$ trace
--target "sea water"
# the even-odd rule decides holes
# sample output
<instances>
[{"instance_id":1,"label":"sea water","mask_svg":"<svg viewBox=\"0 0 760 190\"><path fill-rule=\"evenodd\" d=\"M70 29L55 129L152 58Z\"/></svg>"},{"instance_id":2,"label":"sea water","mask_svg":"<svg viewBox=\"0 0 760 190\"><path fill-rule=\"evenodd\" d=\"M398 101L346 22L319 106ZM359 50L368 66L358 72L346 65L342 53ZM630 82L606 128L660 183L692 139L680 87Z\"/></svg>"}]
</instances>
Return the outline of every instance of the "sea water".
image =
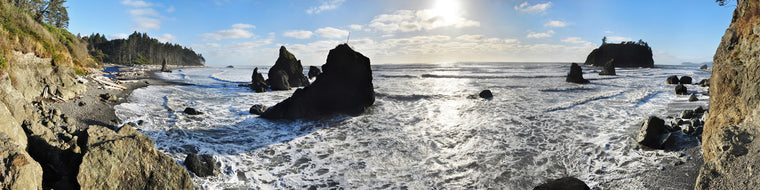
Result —
<instances>
[{"instance_id":1,"label":"sea water","mask_svg":"<svg viewBox=\"0 0 760 190\"><path fill-rule=\"evenodd\" d=\"M193 177L196 186L207 189L237 188L270 189L338 188L353 189L469 189L474 188L529 189L547 180L567 176L574 176L588 183L592 188L618 187L643 188L643 183L636 180L682 154L677 151L647 150L637 148L635 137L642 121L649 115L665 116L671 102L686 102L687 96L674 95L673 86L664 83L670 75L691 76L695 82L709 77L709 72L698 71L695 67L667 66L653 68L617 69L617 76L600 76L596 68L584 66L584 77L592 81L583 85L564 82L570 65L566 63L442 63L444 64L372 65L376 102L364 114L354 117L339 115L319 120L266 120L248 112L253 104L272 106L290 96L295 90L258 93L238 85L250 82L253 67L222 68L216 67L182 69L158 75L163 79L181 82L188 85L150 86L134 90L126 103L115 106L117 116L125 122L146 121L137 129L154 139L156 147L181 164L188 153L211 154L221 166L222 174L210 177ZM707 104L706 88L688 84L689 91L698 93L702 104ZM470 97L489 88L495 96L490 100ZM205 113L201 115L187 115L182 112L188 106ZM267 67L259 67L266 77Z\"/></svg>"}]
</instances>

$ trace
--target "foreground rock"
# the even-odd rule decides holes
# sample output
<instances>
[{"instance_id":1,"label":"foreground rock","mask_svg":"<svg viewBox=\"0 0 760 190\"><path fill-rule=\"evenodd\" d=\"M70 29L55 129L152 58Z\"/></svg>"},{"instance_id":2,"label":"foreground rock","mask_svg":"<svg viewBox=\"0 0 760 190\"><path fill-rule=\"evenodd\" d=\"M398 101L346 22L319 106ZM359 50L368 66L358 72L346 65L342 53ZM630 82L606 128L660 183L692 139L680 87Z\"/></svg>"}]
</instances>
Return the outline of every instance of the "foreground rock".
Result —
<instances>
[{"instance_id":1,"label":"foreground rock","mask_svg":"<svg viewBox=\"0 0 760 190\"><path fill-rule=\"evenodd\" d=\"M679 84L680 82L679 78L677 76L673 75L674 76L671 76L666 79L668 85L669 84Z\"/></svg>"},{"instance_id":2,"label":"foreground rock","mask_svg":"<svg viewBox=\"0 0 760 190\"><path fill-rule=\"evenodd\" d=\"M167 60L168 59L164 58L162 64L162 66L160 70L162 72L172 72L167 66Z\"/></svg>"},{"instance_id":3,"label":"foreground rock","mask_svg":"<svg viewBox=\"0 0 760 190\"><path fill-rule=\"evenodd\" d=\"M710 141L705 141L702 148L709 148L715 150L713 159L705 162L701 169L697 180L696 189L756 189L760 184L760 175L758 175L758 169L760 169L760 153L760 141L756 138L760 137L760 113L758 110L740 125L723 127L714 133Z\"/></svg>"},{"instance_id":4,"label":"foreground rock","mask_svg":"<svg viewBox=\"0 0 760 190\"><path fill-rule=\"evenodd\" d=\"M250 113L253 114L260 115L264 113L268 108L269 107L259 104L255 104L257 105L253 105L249 110Z\"/></svg>"},{"instance_id":5,"label":"foreground rock","mask_svg":"<svg viewBox=\"0 0 760 190\"><path fill-rule=\"evenodd\" d=\"M296 90L292 96L270 108L260 116L264 118L276 119L281 118L290 119L303 118L312 118L334 114L360 115L365 109L373 104L375 100L374 88L372 82L372 73L369 59L360 53L354 51L346 44L342 44L331 50L327 58L327 62L322 66L323 72L312 84L302 89Z\"/></svg>"},{"instance_id":6,"label":"foreground rock","mask_svg":"<svg viewBox=\"0 0 760 190\"><path fill-rule=\"evenodd\" d=\"M198 155L193 153L189 153L184 161L185 166L198 177L215 176L221 174L220 168L213 156L209 155Z\"/></svg>"},{"instance_id":7,"label":"foreground rock","mask_svg":"<svg viewBox=\"0 0 760 190\"><path fill-rule=\"evenodd\" d=\"M282 45L279 51L279 56L273 67L271 67L268 73L272 90L288 90L292 87L297 87L310 85L307 77L303 75L303 68L301 62L291 53Z\"/></svg>"},{"instance_id":8,"label":"foreground rock","mask_svg":"<svg viewBox=\"0 0 760 190\"><path fill-rule=\"evenodd\" d=\"M100 126L92 125L87 131L87 152L82 159L77 179L82 189L193 189L193 184L187 170L174 160L157 150L152 139L129 126L125 125L116 131Z\"/></svg>"},{"instance_id":9,"label":"foreground rock","mask_svg":"<svg viewBox=\"0 0 760 190\"><path fill-rule=\"evenodd\" d=\"M566 81L566 82L570 82L574 83L583 84L589 83L589 81L583 78L582 73L583 75L582 69L578 64L574 63L573 62L570 68L570 71L567 76Z\"/></svg>"},{"instance_id":10,"label":"foreground rock","mask_svg":"<svg viewBox=\"0 0 760 190\"><path fill-rule=\"evenodd\" d=\"M27 153L8 136L4 133L0 133L0 167L0 189L42 189L43 171L40 165Z\"/></svg>"},{"instance_id":11,"label":"foreground rock","mask_svg":"<svg viewBox=\"0 0 760 190\"><path fill-rule=\"evenodd\" d=\"M322 73L321 72L319 68L315 66L310 66L309 68L308 77L311 78L317 77L317 76Z\"/></svg>"},{"instance_id":12,"label":"foreground rock","mask_svg":"<svg viewBox=\"0 0 760 190\"><path fill-rule=\"evenodd\" d=\"M582 181L574 177L564 177L559 179L558 179L547 182L536 187L532 190L590 190L590 188Z\"/></svg>"},{"instance_id":13,"label":"foreground rock","mask_svg":"<svg viewBox=\"0 0 760 190\"><path fill-rule=\"evenodd\" d=\"M697 101L699 100L696 95L697 94L691 94L689 97L688 101L693 102L693 101Z\"/></svg>"},{"instance_id":14,"label":"foreground rock","mask_svg":"<svg viewBox=\"0 0 760 190\"><path fill-rule=\"evenodd\" d=\"M692 78L688 76L685 76L681 77L679 82L681 83L679 84L692 84Z\"/></svg>"},{"instance_id":15,"label":"foreground rock","mask_svg":"<svg viewBox=\"0 0 760 190\"><path fill-rule=\"evenodd\" d=\"M489 90L484 90L479 93L479 97L486 99L492 99L493 97L493 95L491 91Z\"/></svg>"},{"instance_id":16,"label":"foreground rock","mask_svg":"<svg viewBox=\"0 0 760 190\"><path fill-rule=\"evenodd\" d=\"M266 92L268 86L264 79L262 74L258 72L258 68L256 67L253 72L252 75L252 82L249 87L256 92Z\"/></svg>"},{"instance_id":17,"label":"foreground rock","mask_svg":"<svg viewBox=\"0 0 760 190\"><path fill-rule=\"evenodd\" d=\"M688 94L688 90L687 89L684 85L680 84L675 87L675 94L680 95L686 95Z\"/></svg>"},{"instance_id":18,"label":"foreground rock","mask_svg":"<svg viewBox=\"0 0 760 190\"><path fill-rule=\"evenodd\" d=\"M605 63L612 59L615 59L614 67L654 67L654 61L653 61L651 48L645 42L637 43L627 43L616 44L604 43L598 48L593 50L587 57L584 65L592 65L598 67L603 67Z\"/></svg>"},{"instance_id":19,"label":"foreground rock","mask_svg":"<svg viewBox=\"0 0 760 190\"><path fill-rule=\"evenodd\" d=\"M601 72L600 71L599 75L616 75L614 61L614 59L612 59L610 60L604 64L604 65Z\"/></svg>"},{"instance_id":20,"label":"foreground rock","mask_svg":"<svg viewBox=\"0 0 760 190\"><path fill-rule=\"evenodd\" d=\"M665 121L661 119L654 116L650 116L642 125L637 136L637 142L641 145L654 149L662 149L665 141L668 137L669 132L665 125Z\"/></svg>"},{"instance_id":21,"label":"foreground rock","mask_svg":"<svg viewBox=\"0 0 760 190\"><path fill-rule=\"evenodd\" d=\"M188 107L182 112L184 112L189 115L198 115L203 114L203 112L197 111L197 110L193 108Z\"/></svg>"}]
</instances>

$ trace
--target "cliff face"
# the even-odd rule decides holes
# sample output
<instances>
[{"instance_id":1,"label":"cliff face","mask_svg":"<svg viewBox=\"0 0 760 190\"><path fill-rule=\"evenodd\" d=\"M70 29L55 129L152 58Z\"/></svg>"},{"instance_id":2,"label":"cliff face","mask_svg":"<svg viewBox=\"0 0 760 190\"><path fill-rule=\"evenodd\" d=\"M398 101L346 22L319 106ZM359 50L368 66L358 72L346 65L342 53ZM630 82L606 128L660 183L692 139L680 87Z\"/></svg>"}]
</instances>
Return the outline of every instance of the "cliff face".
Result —
<instances>
[{"instance_id":1,"label":"cliff face","mask_svg":"<svg viewBox=\"0 0 760 190\"><path fill-rule=\"evenodd\" d=\"M753 189L760 185L760 175L756 175L760 165L757 161L760 157L757 153L760 149L760 142L756 137L760 136L760 111L757 107L760 103L760 0L739 0L730 25L723 37L714 57L713 67L709 90L710 96L710 103L709 116L706 122L703 134L703 154L705 162L701 169L697 184L697 189Z\"/></svg>"},{"instance_id":2,"label":"cliff face","mask_svg":"<svg viewBox=\"0 0 760 190\"><path fill-rule=\"evenodd\" d=\"M653 67L654 63L651 50L648 46L630 43L632 44L604 44L598 48L593 50L587 57L584 65L591 65L599 67L603 67L606 63L612 59L614 59L614 67Z\"/></svg>"}]
</instances>

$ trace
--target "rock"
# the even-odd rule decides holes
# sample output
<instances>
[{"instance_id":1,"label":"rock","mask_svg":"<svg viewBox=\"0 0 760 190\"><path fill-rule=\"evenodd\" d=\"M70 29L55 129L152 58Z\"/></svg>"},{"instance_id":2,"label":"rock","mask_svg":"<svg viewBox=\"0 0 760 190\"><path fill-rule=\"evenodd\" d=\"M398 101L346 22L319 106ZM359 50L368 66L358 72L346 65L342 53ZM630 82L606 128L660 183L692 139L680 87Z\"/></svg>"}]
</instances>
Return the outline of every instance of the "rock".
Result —
<instances>
[{"instance_id":1,"label":"rock","mask_svg":"<svg viewBox=\"0 0 760 190\"><path fill-rule=\"evenodd\" d=\"M0 103L0 118L0 132L8 136L11 140L13 142L17 145L24 151L27 147L28 142L27 135L24 130L22 126L15 119L10 111L6 107L3 103Z\"/></svg>"},{"instance_id":2,"label":"rock","mask_svg":"<svg viewBox=\"0 0 760 190\"><path fill-rule=\"evenodd\" d=\"M704 70L708 69L708 65L704 64L698 69L703 70Z\"/></svg>"},{"instance_id":3,"label":"rock","mask_svg":"<svg viewBox=\"0 0 760 190\"><path fill-rule=\"evenodd\" d=\"M279 56L273 67L271 67L268 73L268 76L270 80L279 80L284 79L287 83L280 81L276 82L274 81L270 81L272 86L272 90L287 90L291 87L296 87L305 86L309 85L309 81L307 77L303 75L303 68L301 62L282 45L279 51ZM275 88L275 83L277 83L278 87L279 88ZM288 84L286 89L286 87L284 84Z\"/></svg>"},{"instance_id":4,"label":"rock","mask_svg":"<svg viewBox=\"0 0 760 190\"><path fill-rule=\"evenodd\" d=\"M493 95L491 91L489 90L484 90L479 93L479 97L486 99L490 99L493 98Z\"/></svg>"},{"instance_id":5,"label":"rock","mask_svg":"<svg viewBox=\"0 0 760 190\"><path fill-rule=\"evenodd\" d=\"M550 181L549 181L534 188L533 190L590 190L590 188L582 181L574 177L565 177L558 179Z\"/></svg>"},{"instance_id":6,"label":"rock","mask_svg":"<svg viewBox=\"0 0 760 190\"><path fill-rule=\"evenodd\" d=\"M583 78L583 74L582 69L578 64L574 63L573 62L570 68L570 71L567 76L566 81L566 82L570 82L574 83L583 84L589 83L589 81Z\"/></svg>"},{"instance_id":7,"label":"rock","mask_svg":"<svg viewBox=\"0 0 760 190\"><path fill-rule=\"evenodd\" d=\"M182 112L184 112L189 115L199 115L204 113L202 112L200 112L193 108L188 107Z\"/></svg>"},{"instance_id":8,"label":"rock","mask_svg":"<svg viewBox=\"0 0 760 190\"><path fill-rule=\"evenodd\" d=\"M680 95L687 95L688 93L687 89L684 85L680 84L675 87L675 94Z\"/></svg>"},{"instance_id":9,"label":"rock","mask_svg":"<svg viewBox=\"0 0 760 190\"><path fill-rule=\"evenodd\" d=\"M258 73L258 68L256 67L253 72L252 77L252 82L250 86L249 87L253 90L257 92L266 92L266 91L268 87L261 73Z\"/></svg>"},{"instance_id":10,"label":"rock","mask_svg":"<svg viewBox=\"0 0 760 190\"><path fill-rule=\"evenodd\" d=\"M702 106L698 106L694 109L694 113L697 114L701 114L705 113L705 111L703 107Z\"/></svg>"},{"instance_id":11,"label":"rock","mask_svg":"<svg viewBox=\"0 0 760 190\"><path fill-rule=\"evenodd\" d=\"M603 67L605 63L611 59L615 59L614 66L617 67L654 67L654 62L651 49L647 44L619 44L605 43L598 48L593 50L587 57L584 65L592 65L598 67Z\"/></svg>"},{"instance_id":12,"label":"rock","mask_svg":"<svg viewBox=\"0 0 760 190\"><path fill-rule=\"evenodd\" d=\"M695 129L694 129L693 125L688 125L688 124L686 125L682 125L681 128L681 132L685 134L689 134L693 133Z\"/></svg>"},{"instance_id":13,"label":"rock","mask_svg":"<svg viewBox=\"0 0 760 190\"><path fill-rule=\"evenodd\" d=\"M614 59L611 59L605 63L603 67L601 73L600 71L599 75L616 75L615 70Z\"/></svg>"},{"instance_id":14,"label":"rock","mask_svg":"<svg viewBox=\"0 0 760 190\"><path fill-rule=\"evenodd\" d=\"M193 189L193 183L189 174L185 168L171 158L155 148L153 140L149 137L137 131L129 125L122 126L117 132L105 127L92 125L87 131L87 151L82 159L77 179L82 189Z\"/></svg>"},{"instance_id":15,"label":"rock","mask_svg":"<svg viewBox=\"0 0 760 190\"><path fill-rule=\"evenodd\" d=\"M693 94L693 93L689 96L688 101L693 102L693 101L697 101L699 100L696 95L697 94Z\"/></svg>"},{"instance_id":16,"label":"rock","mask_svg":"<svg viewBox=\"0 0 760 190\"><path fill-rule=\"evenodd\" d=\"M708 87L709 85L709 79L702 79L698 84L702 87Z\"/></svg>"},{"instance_id":17,"label":"rock","mask_svg":"<svg viewBox=\"0 0 760 190\"><path fill-rule=\"evenodd\" d=\"M360 115L364 110L373 104L375 100L374 88L372 82L372 72L369 59L360 53L354 51L346 44L342 44L331 50L328 55L326 63L322 66L323 72L311 85L295 91L292 96L286 99L269 109L260 116L263 118L275 119L280 118L293 119L300 118L312 118L334 114Z\"/></svg>"},{"instance_id":18,"label":"rock","mask_svg":"<svg viewBox=\"0 0 760 190\"><path fill-rule=\"evenodd\" d=\"M663 143L667 138L668 131L665 125L663 120L654 116L650 116L642 125L639 132L637 136L637 142L641 145L654 149L661 149Z\"/></svg>"},{"instance_id":19,"label":"rock","mask_svg":"<svg viewBox=\"0 0 760 190\"><path fill-rule=\"evenodd\" d=\"M699 119L703 122L706 122L709 116L709 111L705 111L702 115L701 119Z\"/></svg>"},{"instance_id":20,"label":"rock","mask_svg":"<svg viewBox=\"0 0 760 190\"><path fill-rule=\"evenodd\" d=\"M250 113L253 114L260 115L264 113L268 108L269 107L259 104L255 104L257 105L253 105L249 110Z\"/></svg>"},{"instance_id":21,"label":"rock","mask_svg":"<svg viewBox=\"0 0 760 190\"><path fill-rule=\"evenodd\" d=\"M42 189L43 171L39 163L38 163L12 139L4 133L0 132L0 189Z\"/></svg>"},{"instance_id":22,"label":"rock","mask_svg":"<svg viewBox=\"0 0 760 190\"><path fill-rule=\"evenodd\" d=\"M234 68L234 66L233 65L230 65L226 66L226 68Z\"/></svg>"},{"instance_id":23,"label":"rock","mask_svg":"<svg viewBox=\"0 0 760 190\"><path fill-rule=\"evenodd\" d=\"M317 77L317 76L322 73L321 72L319 68L315 66L310 66L309 68L308 77L311 78Z\"/></svg>"},{"instance_id":24,"label":"rock","mask_svg":"<svg viewBox=\"0 0 760 190\"><path fill-rule=\"evenodd\" d=\"M162 72L172 72L167 66L167 60L168 59L164 58L162 64L162 66L160 70Z\"/></svg>"},{"instance_id":25,"label":"rock","mask_svg":"<svg viewBox=\"0 0 760 190\"><path fill-rule=\"evenodd\" d=\"M692 84L692 78L688 76L682 76L680 79L680 84Z\"/></svg>"},{"instance_id":26,"label":"rock","mask_svg":"<svg viewBox=\"0 0 760 190\"><path fill-rule=\"evenodd\" d=\"M685 110L683 111L682 111L679 117L683 119L692 119L690 118L694 117L694 111L692 110Z\"/></svg>"},{"instance_id":27,"label":"rock","mask_svg":"<svg viewBox=\"0 0 760 190\"><path fill-rule=\"evenodd\" d=\"M669 84L679 84L680 82L679 78L677 76L673 75L674 76L671 76L666 79L668 85Z\"/></svg>"},{"instance_id":28,"label":"rock","mask_svg":"<svg viewBox=\"0 0 760 190\"><path fill-rule=\"evenodd\" d=\"M100 98L104 101L114 102L118 101L118 97L117 96L110 93L103 93L105 94L100 94Z\"/></svg>"},{"instance_id":29,"label":"rock","mask_svg":"<svg viewBox=\"0 0 760 190\"><path fill-rule=\"evenodd\" d=\"M270 70L269 77L269 81L272 90L290 90L291 88L290 84L288 83L289 79L287 73L284 72L286 71L279 70L272 73Z\"/></svg>"},{"instance_id":30,"label":"rock","mask_svg":"<svg viewBox=\"0 0 760 190\"><path fill-rule=\"evenodd\" d=\"M189 153L184 161L185 166L198 177L215 176L221 173L220 168L213 156L205 154L203 155L198 155L193 153Z\"/></svg>"}]
</instances>

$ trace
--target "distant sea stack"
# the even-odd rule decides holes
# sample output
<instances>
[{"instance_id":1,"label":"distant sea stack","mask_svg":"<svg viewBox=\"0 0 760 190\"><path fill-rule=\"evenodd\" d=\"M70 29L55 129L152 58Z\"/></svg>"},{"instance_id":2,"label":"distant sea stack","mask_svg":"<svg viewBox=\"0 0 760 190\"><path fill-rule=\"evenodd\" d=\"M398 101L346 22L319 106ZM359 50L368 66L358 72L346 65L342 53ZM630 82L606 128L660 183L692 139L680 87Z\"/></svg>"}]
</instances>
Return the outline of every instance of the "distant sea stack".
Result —
<instances>
[{"instance_id":1,"label":"distant sea stack","mask_svg":"<svg viewBox=\"0 0 760 190\"><path fill-rule=\"evenodd\" d=\"M364 112L365 109L373 104L375 100L375 95L372 80L372 71L370 65L370 59L360 53L353 50L346 44L342 44L329 51L326 63L322 67L323 72L316 79L314 83L302 89L296 90L293 95L265 111L260 117L272 119L283 119L316 118L333 114L339 114L358 115Z\"/></svg>"},{"instance_id":2,"label":"distant sea stack","mask_svg":"<svg viewBox=\"0 0 760 190\"><path fill-rule=\"evenodd\" d=\"M639 42L623 42L618 44L610 43L606 43L606 37L602 45L598 48L593 50L587 57L584 65L592 65L598 67L603 67L609 60L614 59L614 67L654 67L654 63L651 49L646 42L639 40Z\"/></svg>"},{"instance_id":3,"label":"distant sea stack","mask_svg":"<svg viewBox=\"0 0 760 190\"><path fill-rule=\"evenodd\" d=\"M303 74L303 68L300 60L297 60L295 56L291 53L282 45L279 51L279 56L274 66L269 69L268 76L269 77L272 90L288 90L292 87L306 86L309 85L309 81L307 77Z\"/></svg>"}]
</instances>

